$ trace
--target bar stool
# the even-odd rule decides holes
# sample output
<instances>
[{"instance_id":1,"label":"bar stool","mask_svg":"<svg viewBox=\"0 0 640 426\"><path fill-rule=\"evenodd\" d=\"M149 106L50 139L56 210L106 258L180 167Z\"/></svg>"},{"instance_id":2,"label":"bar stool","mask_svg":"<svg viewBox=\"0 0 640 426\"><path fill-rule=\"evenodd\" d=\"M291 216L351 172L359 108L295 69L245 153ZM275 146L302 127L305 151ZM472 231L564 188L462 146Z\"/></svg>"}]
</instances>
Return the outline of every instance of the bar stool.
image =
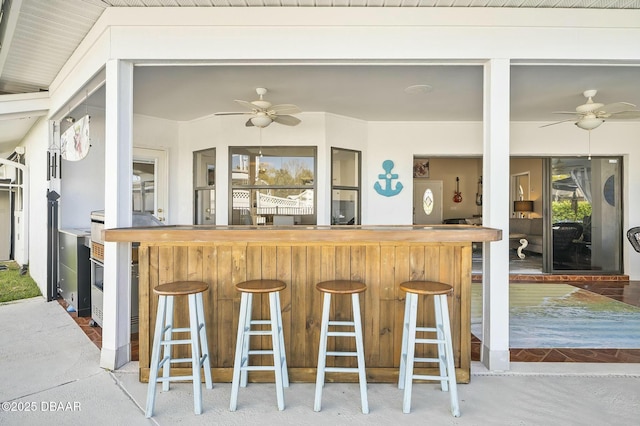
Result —
<instances>
[{"instance_id":1,"label":"bar stool","mask_svg":"<svg viewBox=\"0 0 640 426\"><path fill-rule=\"evenodd\" d=\"M318 358L314 411L319 412L321 408L322 391L325 379L325 372L338 372L359 373L362 413L366 415L369 411L367 393L367 386L365 368L361 315L360 311L359 294L366 290L366 284L357 281L343 280L332 280L317 283L315 288L324 294L320 342ZM335 321L329 319L331 300L332 294L341 295L351 295L352 301L353 321ZM338 351L327 351L327 340L328 336L355 337L356 347L356 352ZM326 367L326 356L352 356L357 358L358 368L342 367ZM342 326L353 327L353 331L328 331L329 326Z\"/></svg>"},{"instance_id":2,"label":"bar stool","mask_svg":"<svg viewBox=\"0 0 640 426\"><path fill-rule=\"evenodd\" d=\"M246 387L248 379L248 371L274 371L278 410L284 410L284 387L289 387L289 382L283 333L279 292L286 288L286 284L280 280L259 279L242 282L235 285L236 290L241 292L241 300L231 394L230 411L236 411L239 386ZM269 295L270 315L269 320L255 319L251 318L253 294L265 294ZM270 335L272 339L272 350L250 350L250 336L265 336ZM249 364L249 356L254 355L273 354L273 366L258 366ZM252 330L251 325L270 325L270 330Z\"/></svg>"},{"instance_id":3,"label":"bar stool","mask_svg":"<svg viewBox=\"0 0 640 426\"><path fill-rule=\"evenodd\" d=\"M441 391L450 391L450 399L451 411L454 417L459 417L460 413L457 392L457 386L453 354L453 348L447 299L447 295L452 294L453 289L450 285L438 282L428 281L409 281L400 284L400 289L406 292L406 298L398 385L399 389L404 389L403 408L403 413L409 413L411 408L412 385L414 379L425 380L436 380L441 382ZM433 296L434 302L436 327L420 327L416 326L419 295ZM440 375L438 376L413 374L414 362L438 362ZM415 344L438 344L438 358L415 358ZM436 338L416 338L416 332L427 332L436 333Z\"/></svg>"},{"instance_id":4,"label":"bar stool","mask_svg":"<svg viewBox=\"0 0 640 426\"><path fill-rule=\"evenodd\" d=\"M204 368L206 388L212 389L212 382L209 351L208 347L204 315L202 293L208 290L208 283L197 281L179 281L160 285L152 290L159 296L148 386L146 409L146 418L150 418L153 414L157 383L162 383L163 391L169 391L169 382L189 380L193 381L194 409L195 414L202 414L201 374L199 369ZM190 326L186 328L175 328L173 322L174 300L176 296L188 296ZM170 376L171 363L192 362L192 376ZM172 358L172 345L191 345L191 358ZM189 339L173 339L173 333L186 333L190 333ZM162 377L158 377L160 367L163 371ZM162 359L159 358L162 346Z\"/></svg>"}]
</instances>

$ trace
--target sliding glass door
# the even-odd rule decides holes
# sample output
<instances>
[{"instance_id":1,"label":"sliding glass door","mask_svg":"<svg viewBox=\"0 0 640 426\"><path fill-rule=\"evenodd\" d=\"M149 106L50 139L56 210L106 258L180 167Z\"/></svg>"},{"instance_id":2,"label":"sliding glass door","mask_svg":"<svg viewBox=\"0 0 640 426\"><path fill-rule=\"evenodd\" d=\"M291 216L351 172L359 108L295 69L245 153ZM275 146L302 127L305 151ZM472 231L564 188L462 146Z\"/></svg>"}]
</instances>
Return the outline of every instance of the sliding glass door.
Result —
<instances>
[{"instance_id":1,"label":"sliding glass door","mask_svg":"<svg viewBox=\"0 0 640 426\"><path fill-rule=\"evenodd\" d=\"M547 268L557 273L581 271L590 271L607 274L617 274L621 272L621 242L622 234L621 159L617 157L559 157L550 159L550 231L551 241L546 245L552 249L547 252Z\"/></svg>"}]
</instances>

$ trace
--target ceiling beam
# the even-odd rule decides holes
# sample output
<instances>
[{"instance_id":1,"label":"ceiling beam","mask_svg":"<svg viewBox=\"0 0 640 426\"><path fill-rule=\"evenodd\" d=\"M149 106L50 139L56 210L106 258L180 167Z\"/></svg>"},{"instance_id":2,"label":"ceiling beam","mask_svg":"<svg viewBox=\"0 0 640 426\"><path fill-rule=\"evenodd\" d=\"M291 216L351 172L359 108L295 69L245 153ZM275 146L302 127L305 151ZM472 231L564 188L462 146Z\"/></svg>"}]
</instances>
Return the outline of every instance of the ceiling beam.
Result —
<instances>
[{"instance_id":1,"label":"ceiling beam","mask_svg":"<svg viewBox=\"0 0 640 426\"><path fill-rule=\"evenodd\" d=\"M49 105L50 101L48 92L36 92L38 93L0 95L0 120L7 120L46 115L49 110Z\"/></svg>"}]
</instances>

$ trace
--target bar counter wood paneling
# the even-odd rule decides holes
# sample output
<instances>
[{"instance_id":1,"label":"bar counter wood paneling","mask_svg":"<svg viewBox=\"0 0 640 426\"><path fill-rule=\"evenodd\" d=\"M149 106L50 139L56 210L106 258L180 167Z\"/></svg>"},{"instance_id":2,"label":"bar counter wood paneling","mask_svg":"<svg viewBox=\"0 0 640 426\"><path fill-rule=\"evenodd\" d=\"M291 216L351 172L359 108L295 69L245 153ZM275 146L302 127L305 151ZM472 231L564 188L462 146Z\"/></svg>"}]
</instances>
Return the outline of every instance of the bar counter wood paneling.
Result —
<instances>
[{"instance_id":1,"label":"bar counter wood paneling","mask_svg":"<svg viewBox=\"0 0 640 426\"><path fill-rule=\"evenodd\" d=\"M311 382L315 380L323 297L314 287L317 282L334 279L361 280L367 284L367 291L361 295L367 379L372 382L397 382L401 344L405 294L398 289L401 282L412 280L434 280L452 285L455 293L449 299L457 378L462 384L470 380L470 362L471 242L496 241L502 238L502 230L462 225L431 226L317 226L307 227L175 226L108 229L103 231L105 240L112 242L139 242L139 299L140 333L139 352L140 380L148 381L151 342L158 300L151 290L157 285L177 280L201 280L211 285L204 298L210 356L214 381L231 381L237 328L240 295L234 288L235 283L251 279L278 279L287 283L287 289L281 292L282 315L289 373L292 381ZM351 317L350 298L335 298L332 315L347 320ZM186 304L177 303L176 326L188 323ZM421 303L420 319L433 323L432 303ZM268 313L267 300L255 298L253 310L256 316ZM335 373L327 375L327 381L357 381L357 375ZM329 344L328 350L353 346L350 338L337 338ZM257 372L250 374L250 381L273 381L273 374ZM270 339L257 337L252 340L252 348L270 348ZM328 358L327 365L349 365L356 360ZM433 348L417 348L416 356L434 357ZM434 364L415 370L435 373L438 365ZM175 348L176 355L189 355L189 348ZM257 356L257 362L270 363L269 356ZM184 374L190 374L190 366L184 365Z\"/></svg>"}]
</instances>

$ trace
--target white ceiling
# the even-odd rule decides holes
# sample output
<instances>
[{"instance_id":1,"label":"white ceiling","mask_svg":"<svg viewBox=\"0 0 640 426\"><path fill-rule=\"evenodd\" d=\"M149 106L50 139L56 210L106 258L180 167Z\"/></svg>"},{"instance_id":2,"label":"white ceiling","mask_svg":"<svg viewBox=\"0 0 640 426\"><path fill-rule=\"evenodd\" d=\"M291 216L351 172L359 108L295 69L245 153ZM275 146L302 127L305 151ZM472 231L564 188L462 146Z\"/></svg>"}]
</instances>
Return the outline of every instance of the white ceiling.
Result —
<instances>
[{"instance_id":1,"label":"white ceiling","mask_svg":"<svg viewBox=\"0 0 640 426\"><path fill-rule=\"evenodd\" d=\"M250 101L257 99L255 87L266 87L269 91L265 98L275 104L294 103L306 112L328 112L370 121L482 121L482 80L483 70L481 66L385 65L365 65L281 66L254 66L136 67L134 74L134 111L141 114L175 120L187 121L224 111L245 111L232 100L237 99ZM596 100L603 103L624 101L640 105L640 66L514 66L512 73L511 121L554 121L566 118L551 113L559 110L572 111L586 100L581 93L587 89L599 89ZM425 83L433 88L424 93L407 93L404 88Z\"/></svg>"},{"instance_id":2,"label":"white ceiling","mask_svg":"<svg viewBox=\"0 0 640 426\"><path fill-rule=\"evenodd\" d=\"M253 66L170 66L136 67L134 75L134 112L183 122L222 111L242 111L232 99L255 100L255 87L266 87L269 91L266 98L273 103L294 103L306 112L324 111L366 120L441 121L477 121L482 119L482 67L467 65L350 65L294 66L275 65ZM480 7L640 9L640 0L359 0L9 0L4 0L5 13L0 24L0 93L29 93L47 89L65 62L107 7L219 7L285 6L318 7L359 6L384 7ZM605 103L623 101L640 105L640 67L617 66L514 66L512 76L511 117L513 121L553 121L560 118L550 111L571 110L585 101L581 93L587 89L599 89L596 101ZM19 141L28 129L27 120L4 120L0 118L0 152ZM409 94L403 91L408 85L429 84L433 88L429 93ZM90 102L100 104L103 94L98 91Z\"/></svg>"}]
</instances>

